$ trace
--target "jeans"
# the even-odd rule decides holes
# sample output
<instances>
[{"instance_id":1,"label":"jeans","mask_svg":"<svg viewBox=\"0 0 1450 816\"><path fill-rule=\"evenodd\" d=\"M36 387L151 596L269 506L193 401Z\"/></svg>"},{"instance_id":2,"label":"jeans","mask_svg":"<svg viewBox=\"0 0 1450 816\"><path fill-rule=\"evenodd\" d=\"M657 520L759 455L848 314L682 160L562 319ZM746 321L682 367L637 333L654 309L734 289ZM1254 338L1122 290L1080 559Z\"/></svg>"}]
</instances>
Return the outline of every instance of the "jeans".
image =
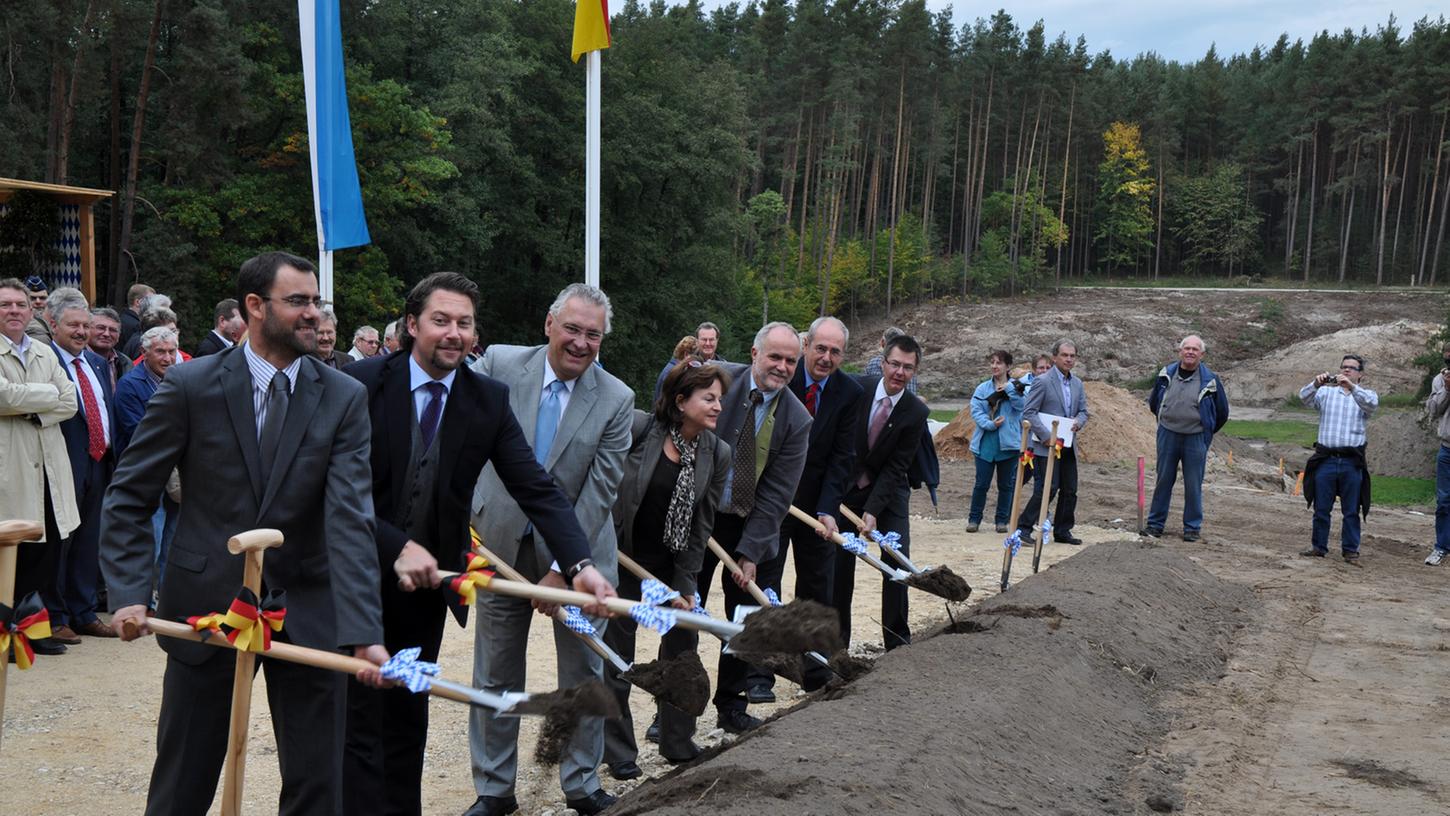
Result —
<instances>
[{"instance_id":1,"label":"jeans","mask_svg":"<svg viewBox=\"0 0 1450 816\"><path fill-rule=\"evenodd\" d=\"M1331 512L1337 496L1340 502L1342 514L1341 547L1343 555L1358 556L1361 534L1361 520L1359 514L1359 496L1363 475L1352 459L1337 456L1326 459L1318 468L1315 474L1315 496L1312 532L1312 545L1318 552L1327 552Z\"/></svg>"},{"instance_id":2,"label":"jeans","mask_svg":"<svg viewBox=\"0 0 1450 816\"><path fill-rule=\"evenodd\" d=\"M1442 445L1436 457L1436 483L1435 548L1444 551L1450 551L1450 448Z\"/></svg>"},{"instance_id":3,"label":"jeans","mask_svg":"<svg viewBox=\"0 0 1450 816\"><path fill-rule=\"evenodd\" d=\"M1161 531L1165 525L1180 463L1183 471L1184 492L1183 533L1197 532L1201 529L1203 520L1202 499L1202 488L1208 448L1203 433L1184 434L1171 431L1159 425L1157 431L1156 479L1146 523L1149 528Z\"/></svg>"},{"instance_id":4,"label":"jeans","mask_svg":"<svg viewBox=\"0 0 1450 816\"><path fill-rule=\"evenodd\" d=\"M975 458L976 473L969 514L969 523L980 523L984 512L987 494L995 472L997 488L997 499L994 518L996 524L1004 525L1010 522L1010 507L1015 493L1015 472L1017 457L1013 456L996 462L989 462L980 457Z\"/></svg>"},{"instance_id":5,"label":"jeans","mask_svg":"<svg viewBox=\"0 0 1450 816\"><path fill-rule=\"evenodd\" d=\"M156 512L152 518L152 526L155 544L154 550L156 586L159 590L164 573L168 554L171 543L174 538L179 517L179 505L167 496L163 496Z\"/></svg>"}]
</instances>

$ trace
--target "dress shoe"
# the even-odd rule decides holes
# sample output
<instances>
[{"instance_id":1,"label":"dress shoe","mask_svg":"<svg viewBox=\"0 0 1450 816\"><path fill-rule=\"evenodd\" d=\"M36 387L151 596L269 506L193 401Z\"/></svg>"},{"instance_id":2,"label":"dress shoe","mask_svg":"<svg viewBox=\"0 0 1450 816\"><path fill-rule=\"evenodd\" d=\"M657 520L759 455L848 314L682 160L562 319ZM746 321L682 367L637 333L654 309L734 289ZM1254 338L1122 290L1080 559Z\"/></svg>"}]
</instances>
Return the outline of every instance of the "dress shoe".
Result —
<instances>
[{"instance_id":1,"label":"dress shoe","mask_svg":"<svg viewBox=\"0 0 1450 816\"><path fill-rule=\"evenodd\" d=\"M647 728L645 733L645 737L648 742L659 744L661 739L660 734L660 724L658 715L657 713Z\"/></svg>"},{"instance_id":2,"label":"dress shoe","mask_svg":"<svg viewBox=\"0 0 1450 816\"><path fill-rule=\"evenodd\" d=\"M1356 567L1361 567L1360 558L1359 553L1344 553L1342 557L1346 564Z\"/></svg>"},{"instance_id":3,"label":"dress shoe","mask_svg":"<svg viewBox=\"0 0 1450 816\"><path fill-rule=\"evenodd\" d=\"M67 646L57 641L55 637L29 641L35 654L52 656L61 655L67 653ZM13 648L11 651L13 658Z\"/></svg>"},{"instance_id":4,"label":"dress shoe","mask_svg":"<svg viewBox=\"0 0 1450 816\"><path fill-rule=\"evenodd\" d=\"M82 643L81 639L77 633L67 625L63 624L52 628L51 639L61 644L72 645L76 645Z\"/></svg>"},{"instance_id":5,"label":"dress shoe","mask_svg":"<svg viewBox=\"0 0 1450 816\"><path fill-rule=\"evenodd\" d=\"M1145 527L1139 534L1151 537L1158 538L1162 536L1163 532L1162 528L1149 527Z\"/></svg>"},{"instance_id":6,"label":"dress shoe","mask_svg":"<svg viewBox=\"0 0 1450 816\"><path fill-rule=\"evenodd\" d=\"M1327 552L1318 550L1312 547L1311 547L1300 552L1299 555L1303 557L1317 557L1321 558L1326 557Z\"/></svg>"},{"instance_id":7,"label":"dress shoe","mask_svg":"<svg viewBox=\"0 0 1450 816\"><path fill-rule=\"evenodd\" d=\"M749 688L746 695L749 703L754 704L763 704L776 702L776 696L771 688L763 685L756 685Z\"/></svg>"},{"instance_id":8,"label":"dress shoe","mask_svg":"<svg viewBox=\"0 0 1450 816\"><path fill-rule=\"evenodd\" d=\"M1065 544L1075 546L1079 546L1084 543L1082 539L1074 536L1069 535L1065 537L1054 537L1054 543Z\"/></svg>"},{"instance_id":9,"label":"dress shoe","mask_svg":"<svg viewBox=\"0 0 1450 816\"><path fill-rule=\"evenodd\" d=\"M587 797L580 799L566 799L566 805L583 816L594 816L604 811L616 803L617 798L607 793L601 788Z\"/></svg>"},{"instance_id":10,"label":"dress shoe","mask_svg":"<svg viewBox=\"0 0 1450 816\"><path fill-rule=\"evenodd\" d=\"M119 636L114 628L107 624L97 619L88 623L82 624L77 627L77 631L81 634L93 637L104 638L115 638Z\"/></svg>"},{"instance_id":11,"label":"dress shoe","mask_svg":"<svg viewBox=\"0 0 1450 816\"><path fill-rule=\"evenodd\" d=\"M738 734L743 734L756 728L764 723L761 719L749 715L746 711L737 709L720 709L717 725L727 733Z\"/></svg>"},{"instance_id":12,"label":"dress shoe","mask_svg":"<svg viewBox=\"0 0 1450 816\"><path fill-rule=\"evenodd\" d=\"M978 532L980 526L979 522L968 522L965 529L967 533L974 533Z\"/></svg>"},{"instance_id":13,"label":"dress shoe","mask_svg":"<svg viewBox=\"0 0 1450 816\"><path fill-rule=\"evenodd\" d=\"M1200 542L1201 540L1201 534L1197 531L1185 531L1182 537L1183 541L1191 543Z\"/></svg>"},{"instance_id":14,"label":"dress shoe","mask_svg":"<svg viewBox=\"0 0 1450 816\"><path fill-rule=\"evenodd\" d=\"M1000 534L1004 534L1009 532L1008 525L1004 524L995 524L995 532Z\"/></svg>"},{"instance_id":15,"label":"dress shoe","mask_svg":"<svg viewBox=\"0 0 1450 816\"><path fill-rule=\"evenodd\" d=\"M487 796L479 796L471 807L464 812L463 816L503 816L517 812L519 808L516 797L512 796L501 797Z\"/></svg>"},{"instance_id":16,"label":"dress shoe","mask_svg":"<svg viewBox=\"0 0 1450 816\"><path fill-rule=\"evenodd\" d=\"M689 742L689 752L682 756L671 756L661 753L662 758L673 765L685 764L693 761L699 757L703 752L703 748L694 742Z\"/></svg>"},{"instance_id":17,"label":"dress shoe","mask_svg":"<svg viewBox=\"0 0 1450 816\"><path fill-rule=\"evenodd\" d=\"M624 781L635 779L642 776L642 771L636 762L627 760L608 764L608 771L611 777L617 780Z\"/></svg>"}]
</instances>

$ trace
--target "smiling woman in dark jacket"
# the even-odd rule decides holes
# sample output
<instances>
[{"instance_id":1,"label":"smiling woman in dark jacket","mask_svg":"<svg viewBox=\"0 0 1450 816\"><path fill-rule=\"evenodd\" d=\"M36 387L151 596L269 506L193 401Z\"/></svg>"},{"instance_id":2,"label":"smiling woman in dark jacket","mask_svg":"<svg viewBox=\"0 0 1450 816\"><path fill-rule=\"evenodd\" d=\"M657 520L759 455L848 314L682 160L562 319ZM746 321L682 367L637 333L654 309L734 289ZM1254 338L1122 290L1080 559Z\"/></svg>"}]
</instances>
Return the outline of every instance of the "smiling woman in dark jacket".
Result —
<instances>
[{"instance_id":1,"label":"smiling woman in dark jacket","mask_svg":"<svg viewBox=\"0 0 1450 816\"><path fill-rule=\"evenodd\" d=\"M681 595L673 604L686 611L693 608L696 582L730 465L730 447L713 433L731 380L721 367L692 360L677 364L666 377L652 414L636 412L632 444L613 510L619 549ZM622 718L605 722L605 759L617 779L640 775L635 760L638 753L628 703L630 685L606 665L609 680L621 704ZM667 705L661 705L661 754L668 760L679 762L692 760L701 750L692 741L694 719ZM604 640L629 663L634 662L636 623L630 618L617 618L609 622ZM696 632L677 626L663 638L661 657L671 657L697 648ZM639 598L640 579L621 568L619 586L620 597Z\"/></svg>"}]
</instances>

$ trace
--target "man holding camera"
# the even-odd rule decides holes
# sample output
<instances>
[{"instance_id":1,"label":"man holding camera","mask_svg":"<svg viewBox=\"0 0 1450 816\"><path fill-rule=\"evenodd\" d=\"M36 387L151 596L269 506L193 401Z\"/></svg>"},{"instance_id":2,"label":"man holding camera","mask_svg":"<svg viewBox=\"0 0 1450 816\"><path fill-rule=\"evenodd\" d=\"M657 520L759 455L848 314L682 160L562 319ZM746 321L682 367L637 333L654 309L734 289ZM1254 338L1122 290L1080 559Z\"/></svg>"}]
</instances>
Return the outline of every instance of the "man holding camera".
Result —
<instances>
[{"instance_id":1,"label":"man holding camera","mask_svg":"<svg viewBox=\"0 0 1450 816\"><path fill-rule=\"evenodd\" d=\"M1424 563L1430 566L1439 566L1450 553L1450 410L1450 366L1450 343L1441 348L1445 366L1439 375L1434 378L1431 393L1426 402L1426 409L1430 416L1437 424L1436 428L1441 444L1436 460L1436 487L1435 542L1434 547Z\"/></svg>"},{"instance_id":2,"label":"man holding camera","mask_svg":"<svg viewBox=\"0 0 1450 816\"><path fill-rule=\"evenodd\" d=\"M1342 358L1338 373L1324 372L1303 387L1299 394L1302 404L1320 411L1320 421L1315 451L1306 465L1304 475L1304 497L1314 509L1311 547L1300 554L1307 557L1324 557L1327 553L1330 517L1336 497L1340 500L1342 516L1341 549L1344 562L1359 567L1361 516L1367 516L1370 504L1370 479L1365 461L1365 424L1378 405L1378 394L1359 385L1364 371L1364 358L1349 353Z\"/></svg>"}]
</instances>

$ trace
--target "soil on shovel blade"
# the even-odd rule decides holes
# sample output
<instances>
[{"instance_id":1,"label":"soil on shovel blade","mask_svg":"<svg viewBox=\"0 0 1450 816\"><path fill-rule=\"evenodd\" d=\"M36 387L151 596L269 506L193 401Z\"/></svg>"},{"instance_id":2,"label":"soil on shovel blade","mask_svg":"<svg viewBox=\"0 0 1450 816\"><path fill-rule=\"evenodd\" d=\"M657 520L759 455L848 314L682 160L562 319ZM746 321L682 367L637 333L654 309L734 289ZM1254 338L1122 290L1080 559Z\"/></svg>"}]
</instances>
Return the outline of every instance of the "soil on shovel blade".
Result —
<instances>
[{"instance_id":1,"label":"soil on shovel blade","mask_svg":"<svg viewBox=\"0 0 1450 816\"><path fill-rule=\"evenodd\" d=\"M592 680L572 688L530 695L528 710L538 711L537 705L543 707L545 715L535 750L535 760L546 766L553 766L558 764L582 718L588 716L615 718L620 716L618 703L607 687L600 681Z\"/></svg>"},{"instance_id":2,"label":"soil on shovel blade","mask_svg":"<svg viewBox=\"0 0 1450 816\"><path fill-rule=\"evenodd\" d=\"M630 793L610 812L756 816L762 813L827 814L957 814L1044 813L1100 814L1146 812L1150 802L1184 801L1175 781L1182 775L1154 753L1172 722L1167 702L1171 692L1222 676L1235 626L1251 618L1258 603L1246 588L1218 579L1179 553L1132 542L1097 544L986 603L973 618L982 625L956 627L967 634L938 633L882 656L869 672L836 694L808 701L710 759Z\"/></svg>"},{"instance_id":3,"label":"soil on shovel blade","mask_svg":"<svg viewBox=\"0 0 1450 816\"><path fill-rule=\"evenodd\" d=\"M621 675L628 682L644 690L661 702L666 703L692 716L699 717L706 711L710 697L710 685L709 678L697 651L688 651L673 658L645 663L637 663Z\"/></svg>"},{"instance_id":4,"label":"soil on shovel blade","mask_svg":"<svg viewBox=\"0 0 1450 816\"><path fill-rule=\"evenodd\" d=\"M970 597L972 589L965 579L955 573L948 567L943 565L927 569L909 576L904 581L907 585L939 596L949 601L958 602L965 601Z\"/></svg>"},{"instance_id":5,"label":"soil on shovel blade","mask_svg":"<svg viewBox=\"0 0 1450 816\"><path fill-rule=\"evenodd\" d=\"M743 653L772 653L779 652L800 654L809 651L831 654L840 648L840 622L836 611L815 601L798 599L784 605L763 608L745 618L744 630L731 640L732 652Z\"/></svg>"}]
</instances>

